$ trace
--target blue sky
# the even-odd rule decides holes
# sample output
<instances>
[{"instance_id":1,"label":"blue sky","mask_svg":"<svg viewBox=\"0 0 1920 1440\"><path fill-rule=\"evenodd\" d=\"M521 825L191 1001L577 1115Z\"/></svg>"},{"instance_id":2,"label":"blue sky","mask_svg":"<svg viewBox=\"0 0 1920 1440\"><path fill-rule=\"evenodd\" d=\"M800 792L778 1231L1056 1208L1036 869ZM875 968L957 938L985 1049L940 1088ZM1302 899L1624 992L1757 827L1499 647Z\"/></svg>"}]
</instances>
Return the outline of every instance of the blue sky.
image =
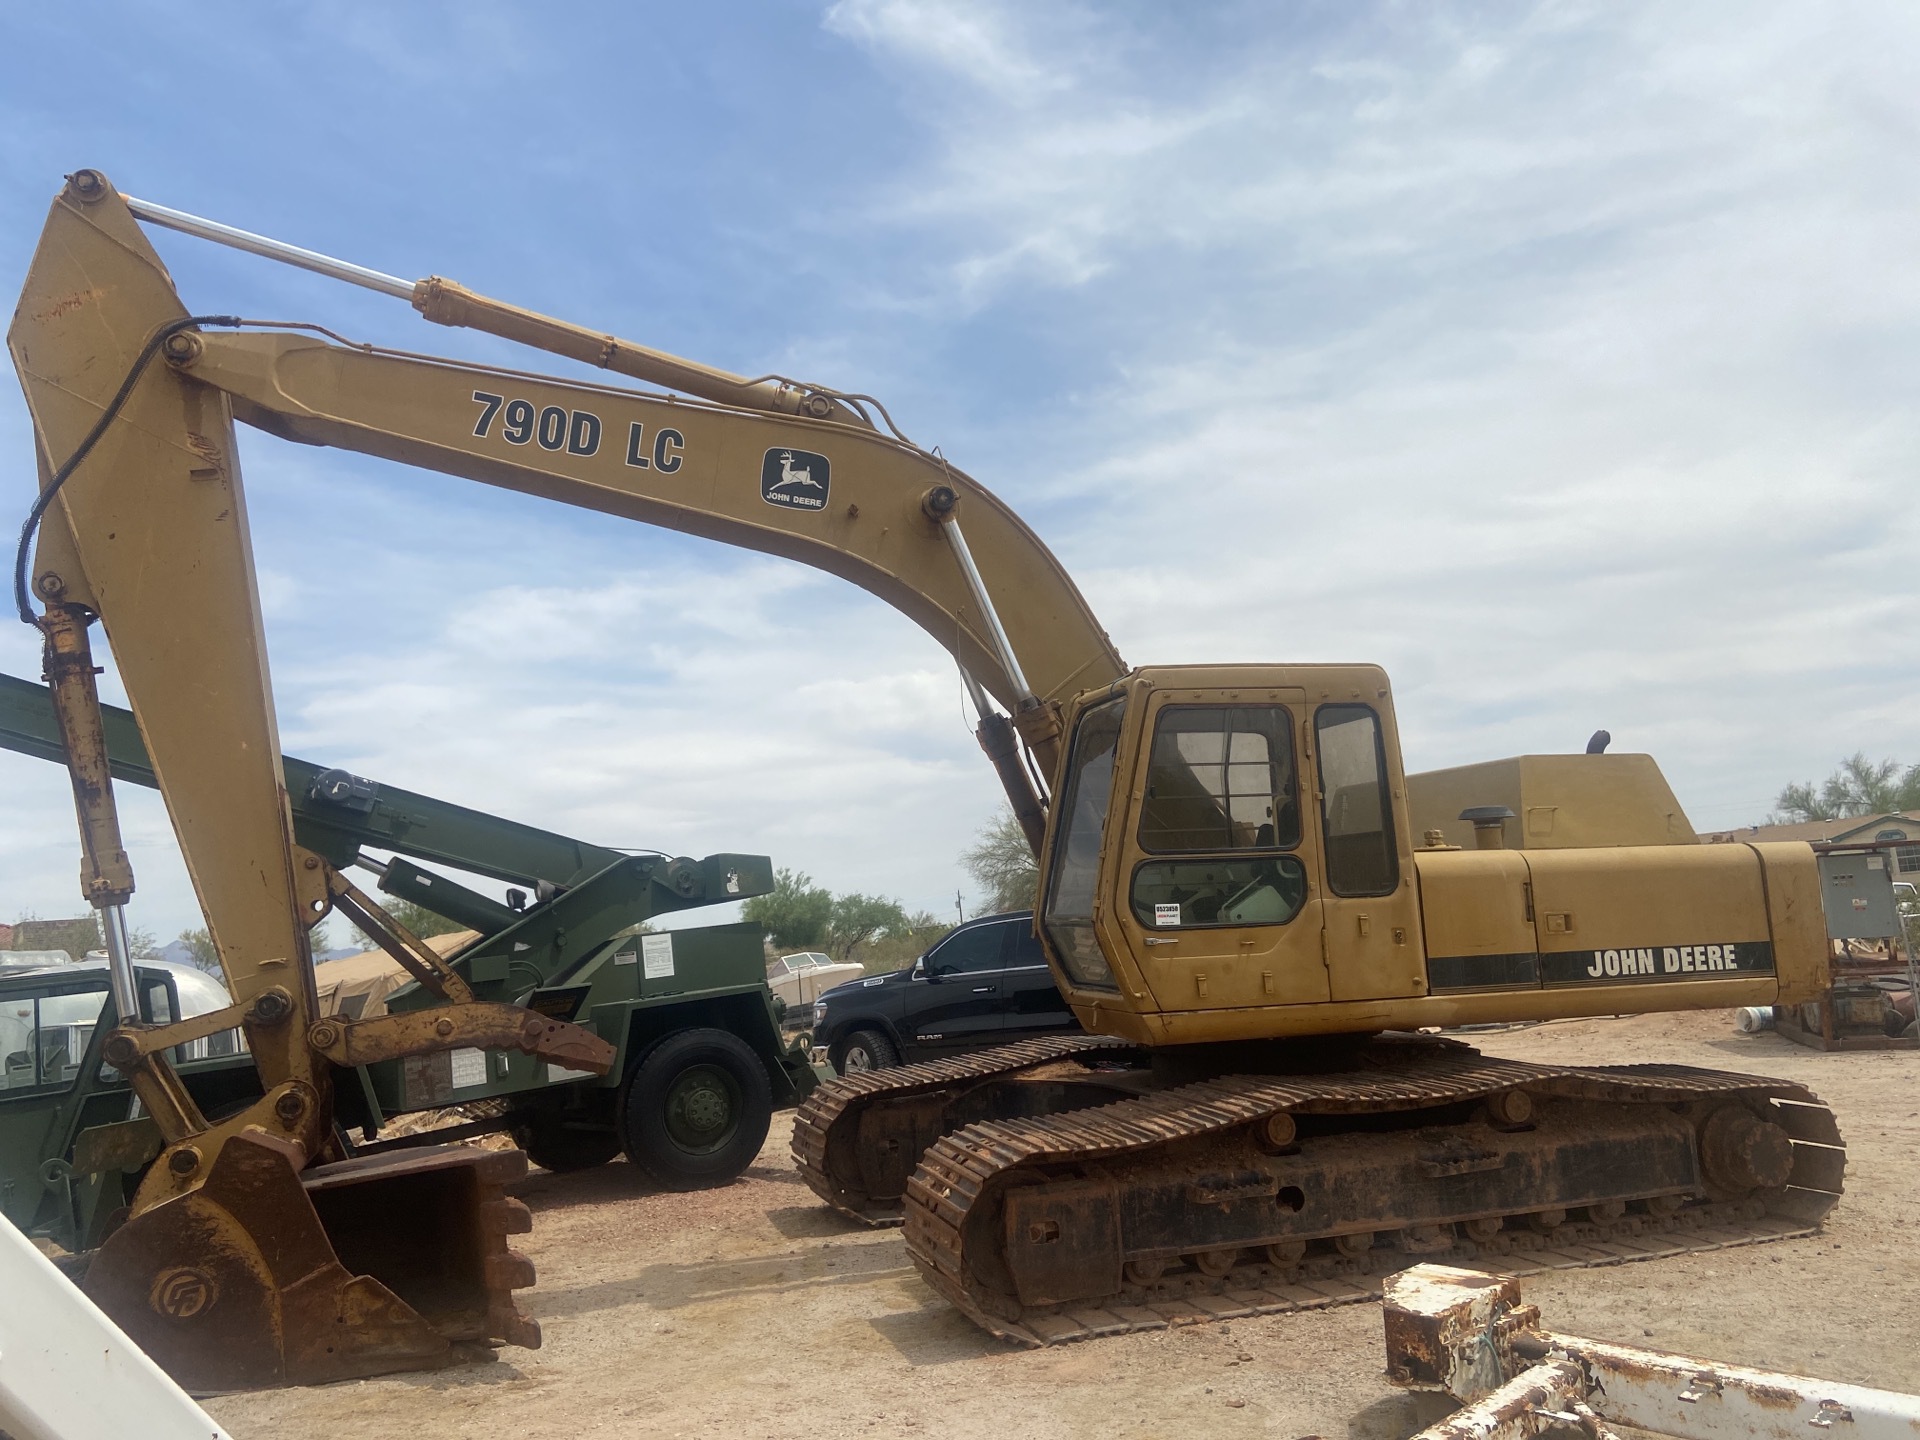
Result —
<instances>
[{"instance_id":1,"label":"blue sky","mask_svg":"<svg viewBox=\"0 0 1920 1440\"><path fill-rule=\"evenodd\" d=\"M1699 826L1758 820L1783 782L1821 775L1854 749L1920 761L1913 488L1920 432L1910 381L1920 358L1918 12L1909 4L965 5L903 0L689 6L71 3L0 16L0 274L16 284L62 174L91 164L128 192L410 277L429 274L739 372L791 374L881 396L904 428L1007 497L1064 558L1129 661L1375 659L1394 674L1409 768L1580 746L1597 725L1658 758ZM604 842L687 852L761 850L826 882L950 914L961 849L998 804L944 653L871 597L792 565L247 431L243 443L284 743L295 753ZM369 341L565 371L482 337L427 327L403 304L170 234L155 237L191 307L318 321ZM0 756L0 915L72 913L77 845L60 772ZM197 918L158 803L122 788L142 926L169 936ZM30 499L31 443L18 393L0 389L0 506ZM37 674L32 634L0 634L0 669Z\"/></svg>"}]
</instances>

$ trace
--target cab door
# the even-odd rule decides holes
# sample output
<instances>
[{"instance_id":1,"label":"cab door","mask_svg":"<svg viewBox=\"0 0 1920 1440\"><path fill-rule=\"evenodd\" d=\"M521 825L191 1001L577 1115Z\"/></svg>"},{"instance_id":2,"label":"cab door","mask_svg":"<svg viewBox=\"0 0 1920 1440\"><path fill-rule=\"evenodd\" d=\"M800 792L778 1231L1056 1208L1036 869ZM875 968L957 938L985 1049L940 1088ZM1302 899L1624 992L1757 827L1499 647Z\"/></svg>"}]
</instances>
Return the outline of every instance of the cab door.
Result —
<instances>
[{"instance_id":1,"label":"cab door","mask_svg":"<svg viewBox=\"0 0 1920 1440\"><path fill-rule=\"evenodd\" d=\"M1325 883L1323 911L1331 999L1338 1001L1418 996L1426 991L1410 852L1401 834L1405 824L1404 784L1399 772L1397 737L1389 733L1390 714L1355 699L1316 706L1310 739Z\"/></svg>"},{"instance_id":2,"label":"cab door","mask_svg":"<svg viewBox=\"0 0 1920 1440\"><path fill-rule=\"evenodd\" d=\"M1229 692L1168 690L1153 693L1139 741L1146 762L1138 767L1117 910L1160 1010L1191 1011L1309 1003L1330 998L1321 938L1320 898L1315 885L1317 832L1303 821L1299 733L1306 695L1300 689L1248 689Z\"/></svg>"}]
</instances>

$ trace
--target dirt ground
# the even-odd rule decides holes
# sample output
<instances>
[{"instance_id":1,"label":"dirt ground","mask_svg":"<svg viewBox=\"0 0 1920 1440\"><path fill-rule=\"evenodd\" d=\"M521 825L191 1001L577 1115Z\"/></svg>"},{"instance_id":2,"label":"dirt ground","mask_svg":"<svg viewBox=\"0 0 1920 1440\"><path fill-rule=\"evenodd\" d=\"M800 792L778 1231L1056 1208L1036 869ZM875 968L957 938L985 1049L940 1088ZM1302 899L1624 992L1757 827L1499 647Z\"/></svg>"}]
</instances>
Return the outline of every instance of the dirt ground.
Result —
<instances>
[{"instance_id":1,"label":"dirt ground","mask_svg":"<svg viewBox=\"0 0 1920 1440\"><path fill-rule=\"evenodd\" d=\"M1384 1382L1379 1307L1370 1305L1099 1340L1037 1352L994 1341L940 1302L917 1279L897 1231L871 1232L825 1212L791 1171L785 1116L776 1116L773 1135L746 1177L718 1193L653 1194L623 1162L570 1177L533 1173L519 1192L535 1212L535 1231L516 1243L538 1266L540 1284L521 1296L546 1333L541 1351L504 1350L496 1363L443 1372L211 1400L207 1409L240 1440L280 1437L438 1437L743 1436L1141 1437L1260 1436L1400 1440L1446 1411L1444 1402L1401 1394ZM1736 1036L1728 1012L1559 1023L1469 1037L1491 1055L1585 1063L1672 1061L1800 1080L1833 1106L1850 1147L1846 1197L1816 1238L1535 1278L1525 1284L1553 1329L1900 1390L1920 1388L1920 1053L1814 1053L1772 1035Z\"/></svg>"}]
</instances>

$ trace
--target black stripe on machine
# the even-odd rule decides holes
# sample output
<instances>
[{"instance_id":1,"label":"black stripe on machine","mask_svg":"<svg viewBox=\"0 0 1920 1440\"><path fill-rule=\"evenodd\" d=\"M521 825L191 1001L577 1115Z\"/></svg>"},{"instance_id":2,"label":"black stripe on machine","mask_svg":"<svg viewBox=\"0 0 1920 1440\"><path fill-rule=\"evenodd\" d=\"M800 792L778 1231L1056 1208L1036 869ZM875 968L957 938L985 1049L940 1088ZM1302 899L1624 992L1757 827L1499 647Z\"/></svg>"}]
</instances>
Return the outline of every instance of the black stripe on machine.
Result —
<instances>
[{"instance_id":1,"label":"black stripe on machine","mask_svg":"<svg viewBox=\"0 0 1920 1440\"><path fill-rule=\"evenodd\" d=\"M1428 962L1430 989L1435 991L1506 988L1533 988L1539 985L1539 956L1531 951L1506 954L1434 957Z\"/></svg>"},{"instance_id":2,"label":"black stripe on machine","mask_svg":"<svg viewBox=\"0 0 1920 1440\"><path fill-rule=\"evenodd\" d=\"M1587 950L1539 954L1527 952L1476 956L1435 956L1428 963L1430 992L1658 982L1771 974L1775 969L1772 945L1767 941Z\"/></svg>"}]
</instances>

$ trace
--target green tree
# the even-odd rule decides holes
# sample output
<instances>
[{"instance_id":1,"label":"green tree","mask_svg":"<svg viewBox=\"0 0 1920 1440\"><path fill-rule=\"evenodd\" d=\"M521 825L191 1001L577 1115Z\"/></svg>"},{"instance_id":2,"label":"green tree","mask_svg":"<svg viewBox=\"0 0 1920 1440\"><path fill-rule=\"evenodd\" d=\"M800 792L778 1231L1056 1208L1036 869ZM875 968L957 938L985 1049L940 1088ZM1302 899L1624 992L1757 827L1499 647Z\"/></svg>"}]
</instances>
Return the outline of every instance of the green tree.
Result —
<instances>
[{"instance_id":1,"label":"green tree","mask_svg":"<svg viewBox=\"0 0 1920 1440\"><path fill-rule=\"evenodd\" d=\"M410 901L388 898L382 902L382 907L392 918L419 938L424 939L465 929L464 925Z\"/></svg>"},{"instance_id":2,"label":"green tree","mask_svg":"<svg viewBox=\"0 0 1920 1440\"><path fill-rule=\"evenodd\" d=\"M1894 760L1869 761L1863 751L1846 758L1817 788L1812 781L1789 783L1776 798L1774 819L1792 822L1842 819L1920 808L1920 763L1904 769Z\"/></svg>"},{"instance_id":3,"label":"green tree","mask_svg":"<svg viewBox=\"0 0 1920 1440\"><path fill-rule=\"evenodd\" d=\"M1008 808L980 830L975 844L961 854L962 865L985 895L984 903L989 912L1029 908L1034 904L1038 886L1038 870L1034 854L1016 817Z\"/></svg>"},{"instance_id":4,"label":"green tree","mask_svg":"<svg viewBox=\"0 0 1920 1440\"><path fill-rule=\"evenodd\" d=\"M857 893L849 893L833 898L827 930L826 947L840 961L852 960L854 951L879 935L902 933L909 929L909 919L899 902Z\"/></svg>"},{"instance_id":5,"label":"green tree","mask_svg":"<svg viewBox=\"0 0 1920 1440\"><path fill-rule=\"evenodd\" d=\"M867 974L881 974L907 967L951 929L950 925L926 912L914 912L905 916L904 928L885 932L872 938L861 951L859 958Z\"/></svg>"},{"instance_id":6,"label":"green tree","mask_svg":"<svg viewBox=\"0 0 1920 1440\"><path fill-rule=\"evenodd\" d=\"M421 939L463 930L465 926L413 902L389 897L381 902L382 908L389 916ZM358 944L369 950L380 948L372 938L356 926L351 926L348 943ZM324 948L317 940L314 944L315 949Z\"/></svg>"},{"instance_id":7,"label":"green tree","mask_svg":"<svg viewBox=\"0 0 1920 1440\"><path fill-rule=\"evenodd\" d=\"M1837 809L1826 804L1812 781L1788 783L1776 798L1774 812L1769 818L1769 823L1795 823L1839 818Z\"/></svg>"},{"instance_id":8,"label":"green tree","mask_svg":"<svg viewBox=\"0 0 1920 1440\"><path fill-rule=\"evenodd\" d=\"M183 930L178 937L178 942L188 949L188 964L218 976L221 970L217 949L208 930L204 928Z\"/></svg>"},{"instance_id":9,"label":"green tree","mask_svg":"<svg viewBox=\"0 0 1920 1440\"><path fill-rule=\"evenodd\" d=\"M743 918L760 926L770 941L779 948L797 949L819 944L831 921L834 901L830 891L814 885L809 875L783 868L776 872L776 884L772 892L746 900L742 908Z\"/></svg>"}]
</instances>

